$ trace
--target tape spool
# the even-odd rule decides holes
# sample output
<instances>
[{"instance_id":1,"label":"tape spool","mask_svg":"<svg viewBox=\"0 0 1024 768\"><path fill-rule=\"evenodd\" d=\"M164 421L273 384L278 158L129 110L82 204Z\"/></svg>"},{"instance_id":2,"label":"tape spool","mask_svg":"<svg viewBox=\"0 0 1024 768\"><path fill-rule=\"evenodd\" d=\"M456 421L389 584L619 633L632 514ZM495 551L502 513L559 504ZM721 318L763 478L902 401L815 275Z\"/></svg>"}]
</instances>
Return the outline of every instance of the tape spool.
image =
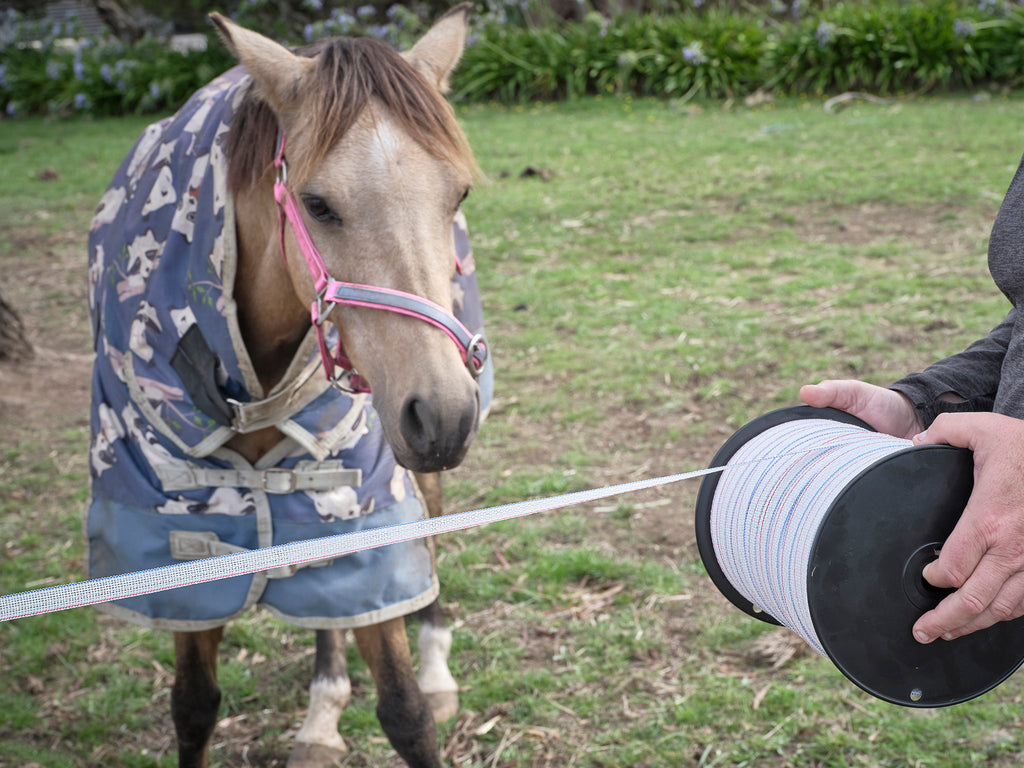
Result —
<instances>
[{"instance_id":1,"label":"tape spool","mask_svg":"<svg viewBox=\"0 0 1024 768\"><path fill-rule=\"evenodd\" d=\"M918 446L881 435L856 418L838 410L800 406L771 412L751 421L729 438L713 459L711 466L726 466L735 456L736 468L705 477L697 495L695 522L698 549L708 574L720 592L742 611L763 621L788 626L829 659L854 684L877 698L907 707L942 707L970 700L998 686L1024 662L1024 618L999 624L956 640L921 645L912 638L912 624L948 594L926 583L920 573L953 529L973 489L973 460L970 451L948 446ZM768 459L790 451L799 442L812 458ZM830 446L815 446L818 433L832 433ZM752 450L763 452L761 466L750 465ZM860 448L842 447L844 431ZM774 437L788 434L788 445L779 445Z\"/></svg>"}]
</instances>

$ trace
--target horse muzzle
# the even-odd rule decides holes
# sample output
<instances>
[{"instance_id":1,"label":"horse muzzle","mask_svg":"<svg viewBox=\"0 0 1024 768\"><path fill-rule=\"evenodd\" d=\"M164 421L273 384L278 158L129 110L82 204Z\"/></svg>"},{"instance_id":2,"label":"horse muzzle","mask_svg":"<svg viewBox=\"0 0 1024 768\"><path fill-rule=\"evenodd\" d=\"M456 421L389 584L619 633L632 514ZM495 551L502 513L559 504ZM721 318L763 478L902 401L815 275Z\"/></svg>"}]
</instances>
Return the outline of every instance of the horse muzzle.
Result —
<instances>
[{"instance_id":1,"label":"horse muzzle","mask_svg":"<svg viewBox=\"0 0 1024 768\"><path fill-rule=\"evenodd\" d=\"M389 419L382 414L382 426L398 462L411 471L427 473L450 469L459 465L464 458L477 432L480 417L479 390L475 382L469 382L473 389L471 397L447 397L435 398L414 392L408 395L400 405L396 419Z\"/></svg>"}]
</instances>

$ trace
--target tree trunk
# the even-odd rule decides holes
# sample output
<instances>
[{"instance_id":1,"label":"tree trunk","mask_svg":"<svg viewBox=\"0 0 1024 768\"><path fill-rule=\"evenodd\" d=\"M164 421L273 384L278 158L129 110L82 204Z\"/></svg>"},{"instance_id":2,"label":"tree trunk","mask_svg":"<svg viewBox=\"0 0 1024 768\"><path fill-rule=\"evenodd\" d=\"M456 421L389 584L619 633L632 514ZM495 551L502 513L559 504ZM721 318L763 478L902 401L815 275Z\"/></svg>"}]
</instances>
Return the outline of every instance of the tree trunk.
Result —
<instances>
[{"instance_id":1,"label":"tree trunk","mask_svg":"<svg viewBox=\"0 0 1024 768\"><path fill-rule=\"evenodd\" d=\"M86 0L97 9L96 10L100 17L118 39L127 44L133 44L144 36L145 30L136 15L125 9L119 0Z\"/></svg>"},{"instance_id":2,"label":"tree trunk","mask_svg":"<svg viewBox=\"0 0 1024 768\"><path fill-rule=\"evenodd\" d=\"M4 297L0 293L0 362L25 360L33 357L33 349L25 334L24 326L19 316L12 306L8 304Z\"/></svg>"}]
</instances>

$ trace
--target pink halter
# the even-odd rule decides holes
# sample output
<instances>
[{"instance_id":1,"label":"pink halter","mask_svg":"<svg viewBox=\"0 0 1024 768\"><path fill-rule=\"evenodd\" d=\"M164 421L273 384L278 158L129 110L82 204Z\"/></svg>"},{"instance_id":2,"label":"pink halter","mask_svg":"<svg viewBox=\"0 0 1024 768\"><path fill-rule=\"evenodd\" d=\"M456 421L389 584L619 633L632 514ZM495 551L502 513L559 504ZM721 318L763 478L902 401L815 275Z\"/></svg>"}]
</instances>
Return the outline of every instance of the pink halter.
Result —
<instances>
[{"instance_id":1,"label":"pink halter","mask_svg":"<svg viewBox=\"0 0 1024 768\"><path fill-rule=\"evenodd\" d=\"M317 296L311 307L312 322L316 329L319 349L325 373L330 381L340 388L356 392L370 392L369 386L356 372L344 352L339 338L337 350L333 356L328 349L323 330L323 324L330 312L331 303L386 310L409 316L426 322L445 332L457 346L469 372L476 379L485 367L487 359L487 347L481 335L472 333L452 314L433 302L405 292L366 285L340 282L331 277L305 226L293 197L286 187L287 167L284 155L285 139L281 132L274 164L277 170L274 192L279 211L281 253L285 255L284 233L286 220L290 225L313 278ZM343 374L335 374L337 368L351 373L349 386L340 383Z\"/></svg>"}]
</instances>

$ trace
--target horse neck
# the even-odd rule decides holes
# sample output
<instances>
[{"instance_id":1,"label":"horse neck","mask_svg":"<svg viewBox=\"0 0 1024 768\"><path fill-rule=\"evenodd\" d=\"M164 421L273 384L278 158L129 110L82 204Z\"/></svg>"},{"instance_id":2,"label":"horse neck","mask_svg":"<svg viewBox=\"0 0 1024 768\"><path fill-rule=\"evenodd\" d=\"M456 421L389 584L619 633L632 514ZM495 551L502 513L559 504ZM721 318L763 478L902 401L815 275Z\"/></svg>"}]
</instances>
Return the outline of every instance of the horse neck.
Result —
<instances>
[{"instance_id":1,"label":"horse neck","mask_svg":"<svg viewBox=\"0 0 1024 768\"><path fill-rule=\"evenodd\" d=\"M280 250L277 209L273 197L271 180L263 179L260 183L235 195L237 254L237 268L234 291L241 334L258 378L266 394L283 377L310 326L309 310L297 297Z\"/></svg>"}]
</instances>

